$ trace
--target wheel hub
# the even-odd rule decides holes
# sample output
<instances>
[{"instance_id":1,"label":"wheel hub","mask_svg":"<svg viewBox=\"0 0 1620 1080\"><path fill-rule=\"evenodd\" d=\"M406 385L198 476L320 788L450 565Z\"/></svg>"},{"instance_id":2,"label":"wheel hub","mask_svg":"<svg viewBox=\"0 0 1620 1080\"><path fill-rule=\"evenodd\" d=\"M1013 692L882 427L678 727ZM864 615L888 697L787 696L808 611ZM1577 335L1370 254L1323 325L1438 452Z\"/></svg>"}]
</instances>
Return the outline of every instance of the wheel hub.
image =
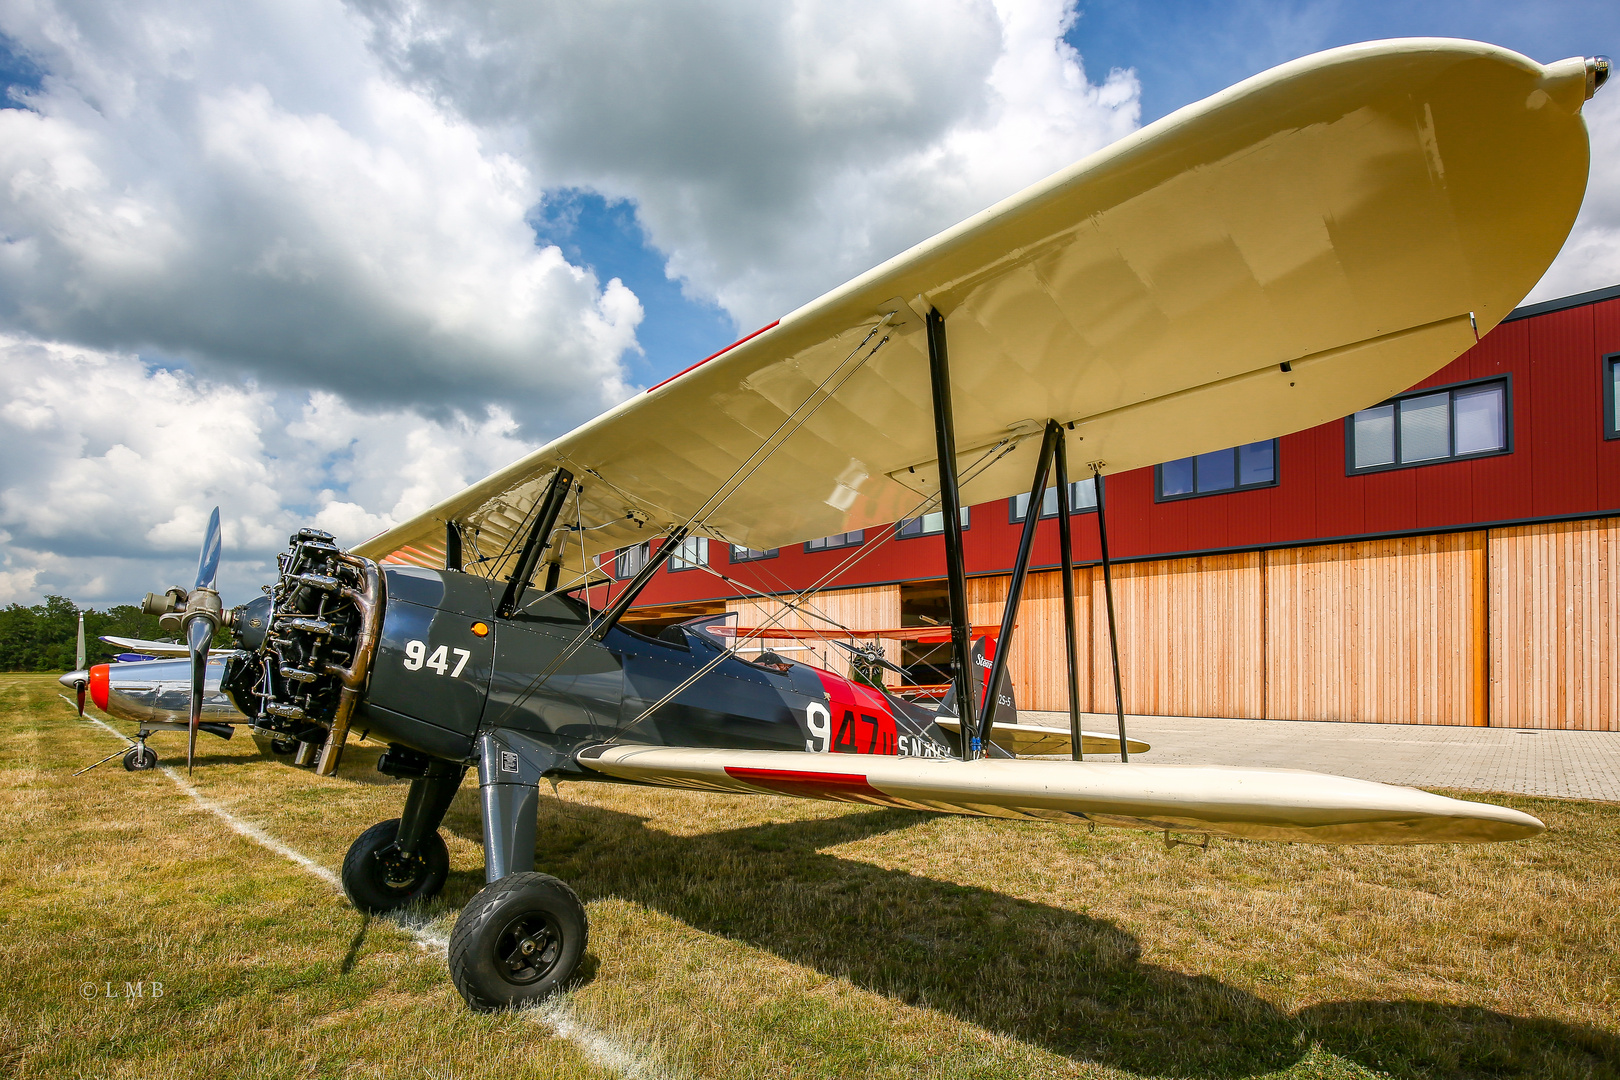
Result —
<instances>
[{"instance_id":1,"label":"wheel hub","mask_svg":"<svg viewBox=\"0 0 1620 1080\"><path fill-rule=\"evenodd\" d=\"M375 857L381 867L383 883L391 889L406 891L415 886L427 869L426 861L418 854L408 855L401 851L396 843L376 852Z\"/></svg>"},{"instance_id":2,"label":"wheel hub","mask_svg":"<svg viewBox=\"0 0 1620 1080\"><path fill-rule=\"evenodd\" d=\"M524 913L512 920L495 940L493 950L498 969L507 981L520 985L532 984L545 977L555 965L562 951L561 935L555 922L543 912Z\"/></svg>"}]
</instances>

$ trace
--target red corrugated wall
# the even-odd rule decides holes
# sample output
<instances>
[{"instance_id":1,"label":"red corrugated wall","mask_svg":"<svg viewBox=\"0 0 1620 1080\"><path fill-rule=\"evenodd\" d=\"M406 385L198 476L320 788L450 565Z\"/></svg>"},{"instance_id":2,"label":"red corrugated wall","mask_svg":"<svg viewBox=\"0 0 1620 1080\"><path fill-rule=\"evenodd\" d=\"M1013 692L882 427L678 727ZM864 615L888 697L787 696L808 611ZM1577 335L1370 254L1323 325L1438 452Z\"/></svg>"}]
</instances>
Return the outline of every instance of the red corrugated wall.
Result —
<instances>
[{"instance_id":1,"label":"red corrugated wall","mask_svg":"<svg viewBox=\"0 0 1620 1080\"><path fill-rule=\"evenodd\" d=\"M1270 488L1157 504L1154 500L1152 468L1110 477L1107 484L1111 554L1126 559L1228 548L1244 548L1419 530L1441 530L1500 521L1620 511L1620 440L1605 440L1602 418L1602 357L1620 351L1620 303L1618 298L1523 318L1499 326L1471 350L1418 386L1422 388L1505 374L1511 377L1513 453L1501 456L1347 477L1342 420L1282 437L1279 447L1279 484ZM742 595L750 589L771 593L807 588L850 558L852 550L806 553L799 544L782 550L777 559L730 565L725 547L711 545L711 567L748 586L737 589L705 570L661 571L637 606L653 606ZM890 541L863 555L819 586L828 588L943 577L943 542L937 537ZM1006 501L973 506L964 548L969 575L1005 572L1014 561L1020 526L1009 522ZM1081 514L1075 521L1076 558L1088 562L1099 558L1094 514ZM1056 522L1043 521L1034 552L1036 566L1057 565Z\"/></svg>"}]
</instances>

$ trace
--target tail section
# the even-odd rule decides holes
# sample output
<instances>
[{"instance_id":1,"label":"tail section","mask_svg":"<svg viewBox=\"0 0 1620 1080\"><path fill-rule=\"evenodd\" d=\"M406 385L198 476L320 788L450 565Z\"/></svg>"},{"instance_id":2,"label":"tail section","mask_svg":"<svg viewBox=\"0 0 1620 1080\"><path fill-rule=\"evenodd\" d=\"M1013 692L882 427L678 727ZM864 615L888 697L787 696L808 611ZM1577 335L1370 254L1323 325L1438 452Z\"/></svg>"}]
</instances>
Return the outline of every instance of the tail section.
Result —
<instances>
[{"instance_id":1,"label":"tail section","mask_svg":"<svg viewBox=\"0 0 1620 1080\"><path fill-rule=\"evenodd\" d=\"M995 642L986 635L974 640L971 655L972 684L974 699L970 715L976 721L989 682L995 651ZM992 724L1018 724L1018 715L1014 687L1010 672L1004 670L996 696ZM935 715L959 720L955 683L941 701Z\"/></svg>"}]
</instances>

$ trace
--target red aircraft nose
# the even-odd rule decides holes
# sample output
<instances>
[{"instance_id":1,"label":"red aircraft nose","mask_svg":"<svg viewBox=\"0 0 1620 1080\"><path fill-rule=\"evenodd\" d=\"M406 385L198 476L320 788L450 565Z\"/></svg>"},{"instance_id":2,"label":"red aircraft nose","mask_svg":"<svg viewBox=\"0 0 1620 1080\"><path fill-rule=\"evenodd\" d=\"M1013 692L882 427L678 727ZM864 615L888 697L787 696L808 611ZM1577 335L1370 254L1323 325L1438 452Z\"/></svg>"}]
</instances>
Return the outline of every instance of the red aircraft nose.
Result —
<instances>
[{"instance_id":1,"label":"red aircraft nose","mask_svg":"<svg viewBox=\"0 0 1620 1080\"><path fill-rule=\"evenodd\" d=\"M108 709L109 691L109 664L95 665L89 669L89 684L92 699L97 707L104 711Z\"/></svg>"}]
</instances>

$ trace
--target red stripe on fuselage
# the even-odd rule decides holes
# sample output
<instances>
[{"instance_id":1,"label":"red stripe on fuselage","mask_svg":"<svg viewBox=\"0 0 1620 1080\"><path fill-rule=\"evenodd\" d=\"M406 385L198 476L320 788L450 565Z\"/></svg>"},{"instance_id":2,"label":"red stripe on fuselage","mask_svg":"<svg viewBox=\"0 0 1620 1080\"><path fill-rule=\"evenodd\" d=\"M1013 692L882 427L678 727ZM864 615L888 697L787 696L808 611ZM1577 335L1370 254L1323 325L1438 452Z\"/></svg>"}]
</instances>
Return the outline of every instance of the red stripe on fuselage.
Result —
<instances>
[{"instance_id":1,"label":"red stripe on fuselage","mask_svg":"<svg viewBox=\"0 0 1620 1080\"><path fill-rule=\"evenodd\" d=\"M893 755L898 753L896 722L884 695L869 687L816 668L817 674L828 696L832 735L828 749L834 753L853 753Z\"/></svg>"},{"instance_id":2,"label":"red stripe on fuselage","mask_svg":"<svg viewBox=\"0 0 1620 1080\"><path fill-rule=\"evenodd\" d=\"M793 796L824 799L885 800L884 794L871 786L863 774L811 772L727 766L724 771L733 778L763 789Z\"/></svg>"}]
</instances>

